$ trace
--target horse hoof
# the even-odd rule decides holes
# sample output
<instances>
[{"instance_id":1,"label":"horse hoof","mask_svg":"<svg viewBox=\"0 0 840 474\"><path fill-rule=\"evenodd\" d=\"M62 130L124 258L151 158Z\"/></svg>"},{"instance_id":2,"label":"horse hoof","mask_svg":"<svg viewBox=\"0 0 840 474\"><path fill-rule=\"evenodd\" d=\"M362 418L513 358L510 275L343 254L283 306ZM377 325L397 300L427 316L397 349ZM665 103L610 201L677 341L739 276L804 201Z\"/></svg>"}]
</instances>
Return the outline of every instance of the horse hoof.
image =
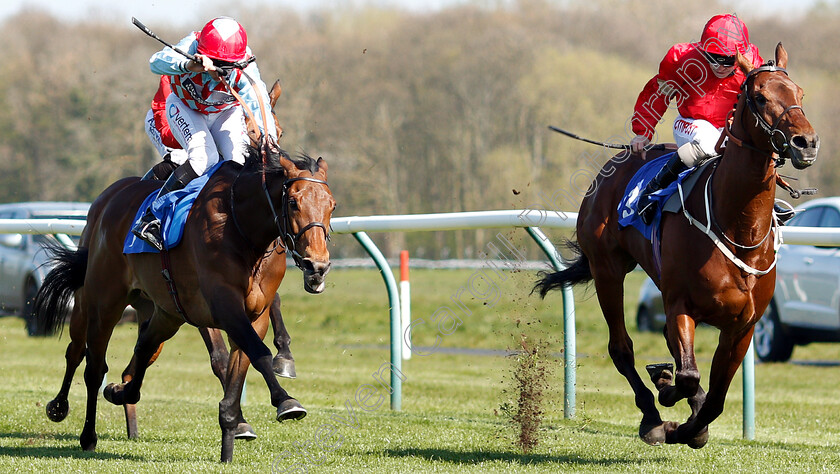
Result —
<instances>
[{"instance_id":1,"label":"horse hoof","mask_svg":"<svg viewBox=\"0 0 840 474\"><path fill-rule=\"evenodd\" d=\"M708 427L706 427L693 438L686 443L690 447L694 449L699 449L703 447L707 444L709 437L709 432Z\"/></svg>"},{"instance_id":2,"label":"horse hoof","mask_svg":"<svg viewBox=\"0 0 840 474\"><path fill-rule=\"evenodd\" d=\"M669 441L667 441L669 433L675 431L678 425L676 422L667 421L658 425L644 424L640 425L639 434L640 438L646 443L652 446L658 446Z\"/></svg>"},{"instance_id":3,"label":"horse hoof","mask_svg":"<svg viewBox=\"0 0 840 474\"><path fill-rule=\"evenodd\" d=\"M281 403L278 407L276 421L281 422L285 420L299 420L306 416L307 412L296 399L290 398Z\"/></svg>"},{"instance_id":4,"label":"horse hoof","mask_svg":"<svg viewBox=\"0 0 840 474\"><path fill-rule=\"evenodd\" d=\"M80 437L80 444L83 450L86 451L91 452L95 451L98 439L97 435L95 433L90 437L85 436L84 433Z\"/></svg>"},{"instance_id":5,"label":"horse hoof","mask_svg":"<svg viewBox=\"0 0 840 474\"><path fill-rule=\"evenodd\" d=\"M288 359L280 356L276 356L273 360L273 369L276 375L286 378L295 379L296 377L296 373L294 361L293 359Z\"/></svg>"},{"instance_id":6,"label":"horse hoof","mask_svg":"<svg viewBox=\"0 0 840 474\"><path fill-rule=\"evenodd\" d=\"M665 441L665 435L664 424L654 425L646 425L642 424L639 429L639 435L642 440L649 445L656 446L663 444Z\"/></svg>"},{"instance_id":7,"label":"horse hoof","mask_svg":"<svg viewBox=\"0 0 840 474\"><path fill-rule=\"evenodd\" d=\"M243 422L244 423L239 423L234 431L234 439L243 439L249 441L253 440L257 438L257 436L250 424Z\"/></svg>"},{"instance_id":8,"label":"horse hoof","mask_svg":"<svg viewBox=\"0 0 840 474\"><path fill-rule=\"evenodd\" d=\"M105 388L103 391L103 395L106 400L111 403L115 405L124 405L123 387L122 384L110 383Z\"/></svg>"},{"instance_id":9,"label":"horse hoof","mask_svg":"<svg viewBox=\"0 0 840 474\"><path fill-rule=\"evenodd\" d=\"M646 365L646 369L650 376L652 382L657 385L658 389L660 384L668 385L673 379L674 363L657 363Z\"/></svg>"},{"instance_id":10,"label":"horse hoof","mask_svg":"<svg viewBox=\"0 0 840 474\"><path fill-rule=\"evenodd\" d=\"M54 422L59 422L63 421L66 417L69 411L69 403L67 399L60 400L58 399L54 399L47 403L46 409L46 413L49 419Z\"/></svg>"}]
</instances>

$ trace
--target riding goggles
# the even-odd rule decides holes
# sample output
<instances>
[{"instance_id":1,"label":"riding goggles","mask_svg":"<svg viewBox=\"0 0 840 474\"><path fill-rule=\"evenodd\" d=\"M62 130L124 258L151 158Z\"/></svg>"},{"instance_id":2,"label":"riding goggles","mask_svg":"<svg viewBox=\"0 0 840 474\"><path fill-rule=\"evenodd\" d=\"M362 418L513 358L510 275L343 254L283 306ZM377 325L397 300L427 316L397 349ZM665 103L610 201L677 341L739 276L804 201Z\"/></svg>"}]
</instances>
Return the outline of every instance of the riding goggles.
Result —
<instances>
[{"instance_id":1,"label":"riding goggles","mask_svg":"<svg viewBox=\"0 0 840 474\"><path fill-rule=\"evenodd\" d=\"M713 66L726 68L734 66L736 61L736 56L729 56L713 53L703 51L704 55L711 65Z\"/></svg>"}]
</instances>

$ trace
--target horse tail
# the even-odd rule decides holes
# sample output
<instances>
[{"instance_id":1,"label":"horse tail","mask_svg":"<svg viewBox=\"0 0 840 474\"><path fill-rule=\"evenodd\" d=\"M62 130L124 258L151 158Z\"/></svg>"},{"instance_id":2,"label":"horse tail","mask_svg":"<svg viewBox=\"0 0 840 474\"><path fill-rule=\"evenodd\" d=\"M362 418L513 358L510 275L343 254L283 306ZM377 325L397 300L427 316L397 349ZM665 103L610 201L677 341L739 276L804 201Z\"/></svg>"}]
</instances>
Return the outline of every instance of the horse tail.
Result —
<instances>
[{"instance_id":1,"label":"horse tail","mask_svg":"<svg viewBox=\"0 0 840 474\"><path fill-rule=\"evenodd\" d=\"M88 255L88 248L80 248L75 250L57 246L52 246L48 250L51 254L50 262L56 266L46 275L34 301L33 309L39 326L45 335L53 335L61 330L67 317L68 305L76 290L83 286L86 274Z\"/></svg>"},{"instance_id":2,"label":"horse tail","mask_svg":"<svg viewBox=\"0 0 840 474\"><path fill-rule=\"evenodd\" d=\"M569 264L565 269L555 272L549 272L543 271L538 274L540 278L535 285L533 291L538 291L541 298L544 298L549 291L567 285L572 285L589 282L593 279L588 259L577 242L567 240L564 245L568 249L572 251L575 256L570 260L566 260Z\"/></svg>"}]
</instances>

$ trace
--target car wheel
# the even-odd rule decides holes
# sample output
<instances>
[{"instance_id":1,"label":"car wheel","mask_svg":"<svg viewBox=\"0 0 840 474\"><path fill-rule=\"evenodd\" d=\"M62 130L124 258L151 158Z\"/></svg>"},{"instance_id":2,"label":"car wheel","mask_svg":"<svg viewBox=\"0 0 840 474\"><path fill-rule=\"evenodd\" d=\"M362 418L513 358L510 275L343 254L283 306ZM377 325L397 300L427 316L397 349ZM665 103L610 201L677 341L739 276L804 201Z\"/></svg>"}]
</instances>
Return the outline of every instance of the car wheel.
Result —
<instances>
[{"instance_id":1,"label":"car wheel","mask_svg":"<svg viewBox=\"0 0 840 474\"><path fill-rule=\"evenodd\" d=\"M34 310L34 301L38 291L37 284L32 280L28 280L25 286L23 296L24 305L23 306L22 315L25 321L27 332L29 336L36 336L45 335L37 320Z\"/></svg>"},{"instance_id":2,"label":"car wheel","mask_svg":"<svg viewBox=\"0 0 840 474\"><path fill-rule=\"evenodd\" d=\"M785 332L783 325L780 323L774 301L771 301L760 320L756 323L754 331L754 347L759 360L766 362L785 362L790 359L793 351L794 345Z\"/></svg>"},{"instance_id":3,"label":"car wheel","mask_svg":"<svg viewBox=\"0 0 840 474\"><path fill-rule=\"evenodd\" d=\"M650 311L644 306L640 306L637 312L637 327L639 332L654 332L653 319Z\"/></svg>"}]
</instances>

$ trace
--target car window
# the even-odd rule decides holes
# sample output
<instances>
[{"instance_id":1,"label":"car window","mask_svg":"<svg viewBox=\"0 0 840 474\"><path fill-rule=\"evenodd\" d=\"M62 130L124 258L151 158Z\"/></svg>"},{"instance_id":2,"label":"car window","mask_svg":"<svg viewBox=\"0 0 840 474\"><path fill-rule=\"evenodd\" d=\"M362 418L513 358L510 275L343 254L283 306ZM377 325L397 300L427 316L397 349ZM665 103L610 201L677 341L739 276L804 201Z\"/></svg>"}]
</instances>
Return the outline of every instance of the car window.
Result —
<instances>
[{"instance_id":1,"label":"car window","mask_svg":"<svg viewBox=\"0 0 840 474\"><path fill-rule=\"evenodd\" d=\"M825 207L821 206L807 209L795 216L787 225L792 226L817 227L819 226L821 216Z\"/></svg>"},{"instance_id":2,"label":"car window","mask_svg":"<svg viewBox=\"0 0 840 474\"><path fill-rule=\"evenodd\" d=\"M819 227L840 227L840 213L836 209L827 207L823 212L821 217Z\"/></svg>"}]
</instances>

